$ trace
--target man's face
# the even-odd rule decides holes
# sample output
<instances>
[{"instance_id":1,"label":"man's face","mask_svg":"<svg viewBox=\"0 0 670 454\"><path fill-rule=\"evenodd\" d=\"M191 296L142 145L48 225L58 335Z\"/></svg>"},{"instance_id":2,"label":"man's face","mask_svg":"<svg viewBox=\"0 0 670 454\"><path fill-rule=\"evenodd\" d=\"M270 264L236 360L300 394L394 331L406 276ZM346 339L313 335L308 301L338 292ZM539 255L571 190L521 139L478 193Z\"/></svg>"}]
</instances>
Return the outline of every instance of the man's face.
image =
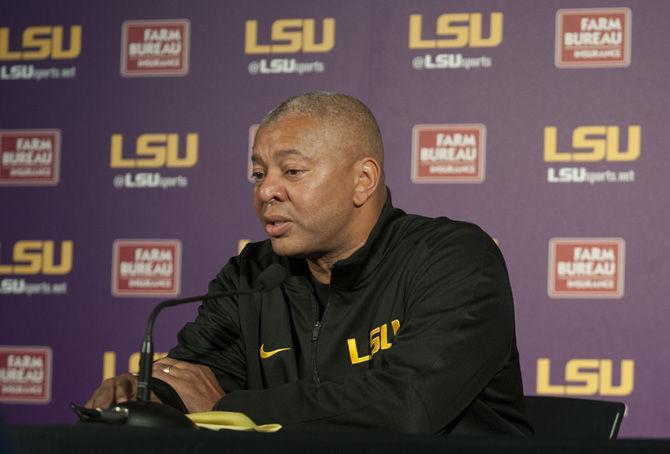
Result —
<instances>
[{"instance_id":1,"label":"man's face","mask_svg":"<svg viewBox=\"0 0 670 454\"><path fill-rule=\"evenodd\" d=\"M253 191L254 208L272 244L273 250L280 255L314 258L337 254L351 247L351 226L354 214L353 193L355 180L350 155L346 151L336 128L308 116L292 115L265 125L258 130L253 147L252 162L252 175L256 182Z\"/></svg>"}]
</instances>

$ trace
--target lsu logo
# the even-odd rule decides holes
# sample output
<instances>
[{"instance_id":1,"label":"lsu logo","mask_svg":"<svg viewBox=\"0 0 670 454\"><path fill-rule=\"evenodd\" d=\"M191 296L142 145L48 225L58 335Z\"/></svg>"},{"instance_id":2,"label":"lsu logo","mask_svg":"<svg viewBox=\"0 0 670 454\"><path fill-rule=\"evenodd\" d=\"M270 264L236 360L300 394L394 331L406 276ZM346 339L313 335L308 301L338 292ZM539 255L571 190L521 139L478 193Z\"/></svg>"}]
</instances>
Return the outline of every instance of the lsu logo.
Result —
<instances>
[{"instance_id":1,"label":"lsu logo","mask_svg":"<svg viewBox=\"0 0 670 454\"><path fill-rule=\"evenodd\" d=\"M560 9L556 14L555 55L555 66L561 68L596 67L624 67L630 65L631 57L631 30L632 16L630 8L586 8L584 9Z\"/></svg>"},{"instance_id":2,"label":"lsu logo","mask_svg":"<svg viewBox=\"0 0 670 454\"><path fill-rule=\"evenodd\" d=\"M357 364L370 361L372 357L381 350L385 350L393 347L388 335L389 328L387 323L382 325L371 330L369 337L369 343L370 351L369 355L359 356L358 350L355 337L347 340L348 347L350 358L352 364ZM400 321L396 319L390 323L393 331L393 336L396 335L400 327Z\"/></svg>"},{"instance_id":3,"label":"lsu logo","mask_svg":"<svg viewBox=\"0 0 670 454\"><path fill-rule=\"evenodd\" d=\"M148 133L137 136L135 150L129 154L135 157L124 157L123 134L113 134L111 138L110 163L112 168L132 169L137 168L186 168L193 167L198 161L198 147L199 137L197 133L186 133L184 154L180 157L179 134L175 133Z\"/></svg>"},{"instance_id":4,"label":"lsu logo","mask_svg":"<svg viewBox=\"0 0 670 454\"><path fill-rule=\"evenodd\" d=\"M620 362L620 370L618 379L614 377L614 362L610 359L572 359L565 363L563 384L552 384L551 377L551 361L547 358L538 358L537 363L537 384L536 391L538 395L590 396L601 396L605 397L616 396L629 396L634 390L634 361L630 359L625 359Z\"/></svg>"},{"instance_id":5,"label":"lsu logo","mask_svg":"<svg viewBox=\"0 0 670 454\"><path fill-rule=\"evenodd\" d=\"M624 293L624 283L625 241L620 238L552 238L549 243L549 252L548 293L551 298L621 298Z\"/></svg>"},{"instance_id":6,"label":"lsu logo","mask_svg":"<svg viewBox=\"0 0 670 454\"><path fill-rule=\"evenodd\" d=\"M59 183L60 163L60 149L61 135L59 130L6 130L0 132L0 185L18 185L22 186L55 185Z\"/></svg>"},{"instance_id":7,"label":"lsu logo","mask_svg":"<svg viewBox=\"0 0 670 454\"><path fill-rule=\"evenodd\" d=\"M330 52L335 47L335 18L324 18L321 25L322 33L320 41L317 41L316 30L316 21L312 18L304 19L279 19L272 23L270 35L270 43L266 44L259 43L258 30L258 22L254 20L247 20L245 24L245 54L276 54L309 53L323 53Z\"/></svg>"},{"instance_id":8,"label":"lsu logo","mask_svg":"<svg viewBox=\"0 0 670 454\"><path fill-rule=\"evenodd\" d=\"M55 242L50 240L45 241L39 240L21 240L14 243L12 254L12 264L0 264L0 275L64 275L68 274L72 271L73 263L73 240L65 240L60 243L60 257L56 260L56 251Z\"/></svg>"},{"instance_id":9,"label":"lsu logo","mask_svg":"<svg viewBox=\"0 0 670 454\"><path fill-rule=\"evenodd\" d=\"M13 50L10 41L10 29L6 27L0 27L0 61L33 61L50 59L55 60L65 60L77 58L81 54L82 42L82 25L74 25L69 27L69 42L65 45L65 31L63 26L32 26L23 30L21 44Z\"/></svg>"},{"instance_id":10,"label":"lsu logo","mask_svg":"<svg viewBox=\"0 0 670 454\"><path fill-rule=\"evenodd\" d=\"M187 74L189 69L189 51L190 21L185 19L173 20L125 21L122 26L121 76L183 76Z\"/></svg>"},{"instance_id":11,"label":"lsu logo","mask_svg":"<svg viewBox=\"0 0 670 454\"><path fill-rule=\"evenodd\" d=\"M34 346L0 346L0 402L23 403L49 403L51 399L52 361L52 351L50 347Z\"/></svg>"},{"instance_id":12,"label":"lsu logo","mask_svg":"<svg viewBox=\"0 0 670 454\"><path fill-rule=\"evenodd\" d=\"M435 25L435 34L439 38L423 38L423 16L419 14L412 14L409 18L409 49L444 49L469 47L474 48L490 48L499 46L503 39L503 12L494 12L490 14L488 27L490 32L487 37L483 36L483 13L449 13L438 16Z\"/></svg>"},{"instance_id":13,"label":"lsu logo","mask_svg":"<svg viewBox=\"0 0 670 454\"><path fill-rule=\"evenodd\" d=\"M117 296L176 296L180 293L181 260L181 242L177 240L115 240L113 246L112 273L112 295Z\"/></svg>"},{"instance_id":14,"label":"lsu logo","mask_svg":"<svg viewBox=\"0 0 670 454\"><path fill-rule=\"evenodd\" d=\"M485 145L486 127L482 124L428 125L414 125L412 133L412 182L417 183L473 183L485 181Z\"/></svg>"},{"instance_id":15,"label":"lsu logo","mask_svg":"<svg viewBox=\"0 0 670 454\"><path fill-rule=\"evenodd\" d=\"M627 142L626 149L620 149L621 133L619 126L609 126L599 125L595 126L580 126L572 131L572 150L560 151L557 142L557 127L548 125L544 130L544 162L596 162L600 161L619 162L635 161L639 158L641 150L641 127L637 125L627 126Z\"/></svg>"}]
</instances>

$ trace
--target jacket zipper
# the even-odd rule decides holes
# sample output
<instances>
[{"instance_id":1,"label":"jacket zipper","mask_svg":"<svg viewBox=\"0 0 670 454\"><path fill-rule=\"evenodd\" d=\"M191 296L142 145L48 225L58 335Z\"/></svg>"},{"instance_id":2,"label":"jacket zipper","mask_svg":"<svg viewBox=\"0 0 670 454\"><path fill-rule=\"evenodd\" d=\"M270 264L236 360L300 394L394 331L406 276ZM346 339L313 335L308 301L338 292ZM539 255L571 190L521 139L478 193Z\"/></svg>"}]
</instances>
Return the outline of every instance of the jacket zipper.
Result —
<instances>
[{"instance_id":1,"label":"jacket zipper","mask_svg":"<svg viewBox=\"0 0 670 454\"><path fill-rule=\"evenodd\" d=\"M323 315L319 321L318 316L318 304L313 294L312 297L313 313L315 321L312 330L312 335L311 340L313 345L312 348L313 374L313 380L316 385L320 385L320 380L318 372L318 344L319 334L330 305L330 296L324 310Z\"/></svg>"}]
</instances>

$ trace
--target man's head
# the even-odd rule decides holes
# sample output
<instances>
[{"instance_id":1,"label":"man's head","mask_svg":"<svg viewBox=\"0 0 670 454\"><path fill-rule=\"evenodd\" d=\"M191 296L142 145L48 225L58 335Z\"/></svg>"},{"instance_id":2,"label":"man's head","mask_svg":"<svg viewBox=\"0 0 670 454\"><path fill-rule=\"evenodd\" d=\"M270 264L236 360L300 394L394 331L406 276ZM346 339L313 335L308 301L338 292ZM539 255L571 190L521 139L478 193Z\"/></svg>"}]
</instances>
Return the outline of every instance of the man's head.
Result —
<instances>
[{"instance_id":1,"label":"man's head","mask_svg":"<svg viewBox=\"0 0 670 454\"><path fill-rule=\"evenodd\" d=\"M315 260L324 259L333 262L348 256L364 243L377 218L385 200L386 192L383 180L383 146L378 126L371 112L362 102L342 94L314 92L290 98L279 105L264 117L256 135L252 157L254 185L254 207L270 238L275 252L281 255L298 256Z\"/></svg>"}]
</instances>

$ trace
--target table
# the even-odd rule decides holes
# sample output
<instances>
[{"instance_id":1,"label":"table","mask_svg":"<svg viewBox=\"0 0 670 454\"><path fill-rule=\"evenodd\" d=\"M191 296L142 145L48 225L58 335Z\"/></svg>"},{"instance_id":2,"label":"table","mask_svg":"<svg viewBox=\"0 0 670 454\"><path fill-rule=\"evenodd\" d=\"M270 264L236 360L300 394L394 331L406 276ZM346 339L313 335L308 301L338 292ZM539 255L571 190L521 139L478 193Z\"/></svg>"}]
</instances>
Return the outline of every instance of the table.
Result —
<instances>
[{"instance_id":1,"label":"table","mask_svg":"<svg viewBox=\"0 0 670 454\"><path fill-rule=\"evenodd\" d=\"M410 435L373 431L357 431L325 432L285 430L272 434L224 431L147 429L126 427L102 426L94 424L78 424L66 426L30 426L9 428L9 438L17 454L63 453L72 454L84 453L89 454L181 453L268 453L317 454L363 452L382 452L388 454L400 452L423 453L564 453L670 453L670 440L642 440L626 439L610 441L592 441L533 439L519 439L492 437L472 437Z\"/></svg>"}]
</instances>

